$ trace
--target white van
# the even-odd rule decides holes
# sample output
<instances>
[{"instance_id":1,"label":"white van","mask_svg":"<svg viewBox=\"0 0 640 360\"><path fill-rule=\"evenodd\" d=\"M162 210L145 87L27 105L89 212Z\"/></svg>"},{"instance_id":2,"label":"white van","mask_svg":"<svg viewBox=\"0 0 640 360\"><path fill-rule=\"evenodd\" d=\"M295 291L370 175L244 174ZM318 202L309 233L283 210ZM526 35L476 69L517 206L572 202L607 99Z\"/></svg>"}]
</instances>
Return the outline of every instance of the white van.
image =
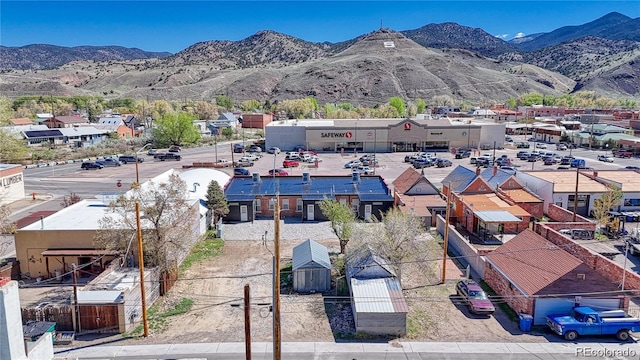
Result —
<instances>
[{"instance_id":1,"label":"white van","mask_svg":"<svg viewBox=\"0 0 640 360\"><path fill-rule=\"evenodd\" d=\"M287 152L286 155L285 159L288 160L301 160L302 158L300 153L295 151L291 151L293 152Z\"/></svg>"}]
</instances>

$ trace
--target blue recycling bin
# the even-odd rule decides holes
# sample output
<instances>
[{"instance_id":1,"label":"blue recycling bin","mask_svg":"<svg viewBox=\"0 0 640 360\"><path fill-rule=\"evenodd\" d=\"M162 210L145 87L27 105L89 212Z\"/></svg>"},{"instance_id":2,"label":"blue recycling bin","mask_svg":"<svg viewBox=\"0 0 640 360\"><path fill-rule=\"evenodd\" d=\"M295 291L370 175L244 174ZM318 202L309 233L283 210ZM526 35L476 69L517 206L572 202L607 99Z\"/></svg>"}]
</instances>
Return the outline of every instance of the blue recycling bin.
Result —
<instances>
[{"instance_id":1,"label":"blue recycling bin","mask_svg":"<svg viewBox=\"0 0 640 360\"><path fill-rule=\"evenodd\" d=\"M529 314L522 313L520 314L519 315L519 320L520 330L524 332L530 332L533 321L533 316Z\"/></svg>"}]
</instances>

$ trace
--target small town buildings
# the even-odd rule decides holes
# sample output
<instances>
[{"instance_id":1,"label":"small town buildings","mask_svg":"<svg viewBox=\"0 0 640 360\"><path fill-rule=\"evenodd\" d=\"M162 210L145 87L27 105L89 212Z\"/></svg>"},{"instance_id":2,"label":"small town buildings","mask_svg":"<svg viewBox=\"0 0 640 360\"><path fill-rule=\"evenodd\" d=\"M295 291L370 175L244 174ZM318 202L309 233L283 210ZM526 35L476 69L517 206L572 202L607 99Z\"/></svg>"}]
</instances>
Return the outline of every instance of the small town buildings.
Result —
<instances>
[{"instance_id":1,"label":"small town buildings","mask_svg":"<svg viewBox=\"0 0 640 360\"><path fill-rule=\"evenodd\" d=\"M595 200L608 190L606 186L586 174L593 174L593 171L588 170L578 171L578 175L575 170L560 170L552 171L536 170L534 171L518 171L515 175L516 179L544 201L544 213L547 213L549 204L554 204L563 208L573 211L575 202L576 180L578 183L578 192L576 214L584 216L588 216L593 208Z\"/></svg>"},{"instance_id":2,"label":"small town buildings","mask_svg":"<svg viewBox=\"0 0 640 360\"><path fill-rule=\"evenodd\" d=\"M131 126L127 126L121 116L115 117L106 117L100 118L95 126L96 128L109 131L111 133L117 133L120 138L125 139L130 139L135 136L136 132L132 124Z\"/></svg>"},{"instance_id":3,"label":"small town buildings","mask_svg":"<svg viewBox=\"0 0 640 360\"><path fill-rule=\"evenodd\" d=\"M484 281L517 313L525 313L533 315L533 325L544 325L546 316L553 313L567 313L575 305L590 306L598 310L604 310L624 308L628 299L618 293L618 286L600 275L579 259L530 230L526 229L515 237L486 256L486 264L484 272Z\"/></svg>"},{"instance_id":4,"label":"small town buildings","mask_svg":"<svg viewBox=\"0 0 640 360\"><path fill-rule=\"evenodd\" d=\"M422 151L447 151L451 148L462 148L495 147L500 148L504 147L505 125L487 121L481 122L473 118L457 119L444 117L439 119L422 119L418 118L402 119L313 119L281 120L272 122L265 127L266 147L278 147L284 150L293 149L302 145L309 149L328 151L350 151L379 152L407 151L411 152Z\"/></svg>"},{"instance_id":5,"label":"small town buildings","mask_svg":"<svg viewBox=\"0 0 640 360\"><path fill-rule=\"evenodd\" d=\"M293 283L293 290L300 293L311 293L328 291L331 287L331 264L328 251L326 247L310 239L309 239L293 248L292 261Z\"/></svg>"},{"instance_id":6,"label":"small town buildings","mask_svg":"<svg viewBox=\"0 0 640 360\"><path fill-rule=\"evenodd\" d=\"M108 137L109 130L97 129L91 126L78 126L80 127L59 128L44 130L27 130L23 131L25 139L27 140L28 145L47 144L52 146L63 145L67 145L73 147L88 147L99 143Z\"/></svg>"},{"instance_id":7,"label":"small town buildings","mask_svg":"<svg viewBox=\"0 0 640 360\"><path fill-rule=\"evenodd\" d=\"M43 121L50 119L54 117L54 115L50 113L37 113L36 116L36 123L38 124L42 124Z\"/></svg>"},{"instance_id":8,"label":"small town buildings","mask_svg":"<svg viewBox=\"0 0 640 360\"><path fill-rule=\"evenodd\" d=\"M640 211L640 173L633 170L600 170L596 171L582 171L584 175L604 184L610 184L618 188L623 192L623 196L621 204L612 210L617 211L629 212L630 211Z\"/></svg>"},{"instance_id":9,"label":"small town buildings","mask_svg":"<svg viewBox=\"0 0 640 360\"><path fill-rule=\"evenodd\" d=\"M267 125L273 121L273 114L253 113L242 113L242 127L245 128L264 129Z\"/></svg>"},{"instance_id":10,"label":"small town buildings","mask_svg":"<svg viewBox=\"0 0 640 360\"><path fill-rule=\"evenodd\" d=\"M442 197L439 190L421 173L410 167L393 181L394 204L403 212L413 214L423 219L423 222L426 227L436 226L435 218L438 213L444 216L446 209L446 203Z\"/></svg>"},{"instance_id":11,"label":"small town buildings","mask_svg":"<svg viewBox=\"0 0 640 360\"><path fill-rule=\"evenodd\" d=\"M83 118L79 116L55 116L51 118L43 121L42 124L47 125L51 129L66 128L70 128L81 125L88 125L89 123L88 119Z\"/></svg>"},{"instance_id":12,"label":"small town buildings","mask_svg":"<svg viewBox=\"0 0 640 360\"><path fill-rule=\"evenodd\" d=\"M11 118L13 119L9 119L9 124L14 126L25 125L34 125L34 121L28 118Z\"/></svg>"},{"instance_id":13,"label":"small town buildings","mask_svg":"<svg viewBox=\"0 0 640 360\"><path fill-rule=\"evenodd\" d=\"M246 222L261 217L273 217L275 208L275 200L277 194L280 204L281 217L297 217L304 221L322 221L327 219L321 211L318 204L324 199L335 200L350 206L359 218L367 221L393 206L393 197L385 181L379 176L361 176L357 173L350 175L316 176L305 173L300 176L263 176L254 172L253 176L234 176L224 188L225 196L229 204L230 213L226 216L225 221Z\"/></svg>"},{"instance_id":14,"label":"small town buildings","mask_svg":"<svg viewBox=\"0 0 640 360\"><path fill-rule=\"evenodd\" d=\"M0 164L0 182L1 188L0 192L3 196L0 196L0 205L5 205L25 198L25 193L23 173L23 168L21 165L11 164Z\"/></svg>"}]
</instances>

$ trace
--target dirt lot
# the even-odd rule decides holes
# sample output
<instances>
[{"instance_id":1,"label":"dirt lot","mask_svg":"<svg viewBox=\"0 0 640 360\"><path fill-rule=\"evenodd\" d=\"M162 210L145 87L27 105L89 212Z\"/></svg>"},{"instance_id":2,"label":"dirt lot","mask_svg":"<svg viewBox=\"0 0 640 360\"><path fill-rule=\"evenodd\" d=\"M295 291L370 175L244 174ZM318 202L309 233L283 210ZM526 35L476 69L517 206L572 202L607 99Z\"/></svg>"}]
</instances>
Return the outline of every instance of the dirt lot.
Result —
<instances>
[{"instance_id":1,"label":"dirt lot","mask_svg":"<svg viewBox=\"0 0 640 360\"><path fill-rule=\"evenodd\" d=\"M238 342L244 339L243 311L241 305L244 284L250 284L252 306L251 331L252 341L271 341L272 328L269 307L271 300L271 254L261 241L230 241L225 244L221 255L194 266L182 277L190 280L179 281L165 297L157 303L162 311L172 308L184 298L193 299L193 308L185 314L168 317L164 324L151 323L151 336L147 339L126 339L111 337L121 343L141 344L162 343L211 342ZM441 266L439 261L423 261L441 256L441 247L426 233L422 252L402 267L402 275L404 292L410 309L408 317L408 334L401 340L420 341L513 341L516 334L518 342L535 342L544 341L543 337L521 334L517 328L517 323L511 322L501 310L491 317L477 317L470 315L466 309L456 304L454 285L462 273L449 261L446 283L440 286ZM361 334L355 334L351 308L347 301L335 301L335 289L329 294L298 295L292 294L285 287L282 297L282 341L328 341L370 338ZM292 249L298 242L284 241L282 245L283 265L288 264ZM329 248L331 254L339 250L335 240L318 241ZM86 345L78 340L77 346Z\"/></svg>"}]
</instances>

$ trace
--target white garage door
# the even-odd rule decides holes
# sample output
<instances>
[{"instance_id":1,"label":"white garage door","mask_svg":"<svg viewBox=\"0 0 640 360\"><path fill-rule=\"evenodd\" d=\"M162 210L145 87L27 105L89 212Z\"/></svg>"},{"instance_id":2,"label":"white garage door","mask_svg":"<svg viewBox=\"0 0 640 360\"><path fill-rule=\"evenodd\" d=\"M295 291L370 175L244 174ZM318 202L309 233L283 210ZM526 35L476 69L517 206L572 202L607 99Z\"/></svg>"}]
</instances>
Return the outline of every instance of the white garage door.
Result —
<instances>
[{"instance_id":1,"label":"white garage door","mask_svg":"<svg viewBox=\"0 0 640 360\"><path fill-rule=\"evenodd\" d=\"M561 314L568 313L574 306L574 298L543 298L541 299L536 299L534 309L534 318L533 325L542 325L546 324L546 316L550 314Z\"/></svg>"},{"instance_id":2,"label":"white garage door","mask_svg":"<svg viewBox=\"0 0 640 360\"><path fill-rule=\"evenodd\" d=\"M597 311L602 311L609 310L620 309L620 299L615 298L611 299L601 299L585 298L581 298L579 304L581 306L587 306L592 308Z\"/></svg>"}]
</instances>

